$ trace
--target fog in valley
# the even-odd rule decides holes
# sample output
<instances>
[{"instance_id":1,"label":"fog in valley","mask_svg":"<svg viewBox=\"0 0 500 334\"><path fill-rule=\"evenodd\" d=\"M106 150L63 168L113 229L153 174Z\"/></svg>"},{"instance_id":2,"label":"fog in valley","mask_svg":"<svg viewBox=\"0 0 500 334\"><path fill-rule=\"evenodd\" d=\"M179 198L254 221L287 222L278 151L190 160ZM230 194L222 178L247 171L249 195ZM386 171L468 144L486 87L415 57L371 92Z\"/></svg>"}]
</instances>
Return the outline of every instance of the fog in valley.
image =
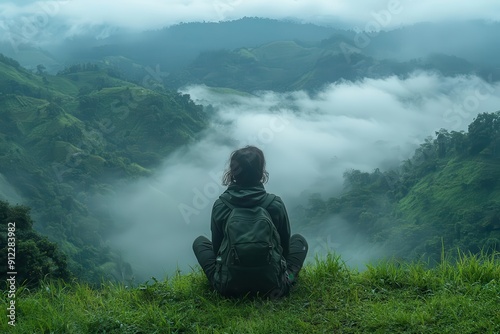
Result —
<instances>
[{"instance_id":1,"label":"fog in valley","mask_svg":"<svg viewBox=\"0 0 500 334\"><path fill-rule=\"evenodd\" d=\"M378 168L383 171L398 168L426 138L443 128L452 131L467 131L467 127L479 113L500 110L500 47L498 41L500 10L498 2L483 0L471 2L439 1L360 1L354 2L313 0L245 1L241 0L195 1L130 0L124 1L39 1L25 0L0 2L0 53L13 58L38 76L53 75L76 63L98 63L114 79L127 80L159 94L171 89L190 96L194 103L202 105L209 125L189 143L174 150L150 176L110 181L114 188L111 195L93 195L87 203L104 203L114 227L100 247L110 247L132 266L135 282L172 275L176 269L187 272L197 265L191 246L198 234L210 237L210 216L213 203L224 190L221 180L231 152L247 145L255 145L264 151L270 176L266 189L282 198L288 210L292 233L302 233L310 243L309 262L334 250L349 265L362 269L367 263L391 256L383 244L373 244L351 230L349 222L333 215L311 226L299 215L313 195L326 199L340 195L344 188L343 172L352 169L371 172ZM292 90L266 77L267 84L278 86L270 90L235 87L211 87L204 81L225 79L223 69L239 74L227 82L245 81L246 76L237 77L246 71L253 84L269 73L286 74L296 68L286 68L287 50L295 52L288 65L307 63L294 77L294 84L317 83L313 88ZM0 172L0 199L7 199L12 203L27 203L12 183ZM339 73L351 75L356 79L324 83L326 77ZM209 52L220 51L226 57L222 61ZM76 94L85 95L85 89L74 88ZM121 76L115 73L125 68L130 71ZM427 64L421 59L434 55ZM89 97L94 87L86 87Z\"/></svg>"},{"instance_id":2,"label":"fog in valley","mask_svg":"<svg viewBox=\"0 0 500 334\"><path fill-rule=\"evenodd\" d=\"M154 176L125 187L118 195L108 198L117 221L127 228L111 240L113 245L123 250L124 257L133 264L137 276L147 278L152 275L161 277L177 268L187 270L196 263L191 250L192 241L200 234L210 237L210 215L213 203L225 189L221 184L221 178L231 151L246 145L255 145L263 149L271 177L265 189L282 197L290 214L296 206L306 204L310 194L319 193L325 198L339 194L343 187L343 171L353 168L371 172L376 168L386 169L396 167L426 138L441 128L458 131L464 130L476 114L474 110L494 110L499 104L498 87L475 77L446 78L427 73L417 73L405 80L393 77L383 80L365 80L361 82L333 84L314 96L301 92L284 93L262 92L249 96L221 94L204 86L191 86L183 89L196 102L211 107L212 125L195 144L180 149L165 160L164 165ZM302 232L309 240L311 250L308 259L313 261L315 253L323 256L329 251L339 251L348 264L362 268L364 263L388 256L382 245L369 245L360 236L353 245L348 224L335 217L325 221L319 229L310 230L302 228L301 223L291 215L292 233Z\"/></svg>"}]
</instances>

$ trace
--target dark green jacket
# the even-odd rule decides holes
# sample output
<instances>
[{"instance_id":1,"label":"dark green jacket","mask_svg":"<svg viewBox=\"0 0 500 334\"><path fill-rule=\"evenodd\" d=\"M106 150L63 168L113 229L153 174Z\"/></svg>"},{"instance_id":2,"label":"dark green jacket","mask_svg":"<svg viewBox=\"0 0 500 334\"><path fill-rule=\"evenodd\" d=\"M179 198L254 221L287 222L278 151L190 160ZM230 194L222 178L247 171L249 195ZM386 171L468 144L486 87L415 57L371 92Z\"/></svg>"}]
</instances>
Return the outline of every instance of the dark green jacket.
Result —
<instances>
[{"instance_id":1,"label":"dark green jacket","mask_svg":"<svg viewBox=\"0 0 500 334\"><path fill-rule=\"evenodd\" d=\"M261 203L265 199L267 192L262 184L256 186L244 187L233 184L228 187L224 193L231 195L229 201L234 205L240 207L254 207ZM283 256L286 258L289 252L290 226L286 209L284 204L280 197L276 196L275 200L271 203L267 209L275 225L280 236L281 244L283 251ZM218 198L213 205L211 220L211 225L213 249L216 255L222 242L224 227L231 210Z\"/></svg>"}]
</instances>

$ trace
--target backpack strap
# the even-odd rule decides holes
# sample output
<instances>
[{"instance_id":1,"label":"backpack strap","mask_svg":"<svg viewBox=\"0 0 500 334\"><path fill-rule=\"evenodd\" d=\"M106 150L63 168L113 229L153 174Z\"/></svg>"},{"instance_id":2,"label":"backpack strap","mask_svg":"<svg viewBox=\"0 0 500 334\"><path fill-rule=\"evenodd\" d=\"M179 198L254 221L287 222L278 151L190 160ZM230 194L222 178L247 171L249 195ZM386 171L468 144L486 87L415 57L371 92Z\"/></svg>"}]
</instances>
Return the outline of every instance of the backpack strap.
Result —
<instances>
[{"instance_id":1,"label":"backpack strap","mask_svg":"<svg viewBox=\"0 0 500 334\"><path fill-rule=\"evenodd\" d=\"M223 195L227 195L225 193L221 195L220 194L219 198L224 204L232 210L235 209L235 206L229 202L229 200Z\"/></svg>"},{"instance_id":2,"label":"backpack strap","mask_svg":"<svg viewBox=\"0 0 500 334\"><path fill-rule=\"evenodd\" d=\"M272 194L267 194L267 196L266 198L260 206L263 208L267 210L268 206L273 202L276 197L276 195Z\"/></svg>"},{"instance_id":3,"label":"backpack strap","mask_svg":"<svg viewBox=\"0 0 500 334\"><path fill-rule=\"evenodd\" d=\"M273 202L276 197L276 195L268 193L265 199L259 206L267 210L268 206ZM236 208L232 203L230 203L228 199L224 196L226 194L222 194L219 198L224 204L232 210Z\"/></svg>"}]
</instances>

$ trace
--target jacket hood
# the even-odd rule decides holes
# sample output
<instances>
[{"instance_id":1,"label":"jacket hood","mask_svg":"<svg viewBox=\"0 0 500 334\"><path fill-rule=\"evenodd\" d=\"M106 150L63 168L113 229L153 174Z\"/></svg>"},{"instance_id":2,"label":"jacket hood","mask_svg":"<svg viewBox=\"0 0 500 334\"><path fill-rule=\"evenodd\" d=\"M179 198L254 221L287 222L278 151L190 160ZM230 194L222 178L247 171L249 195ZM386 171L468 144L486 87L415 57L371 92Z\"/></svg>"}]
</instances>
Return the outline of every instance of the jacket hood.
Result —
<instances>
[{"instance_id":1,"label":"jacket hood","mask_svg":"<svg viewBox=\"0 0 500 334\"><path fill-rule=\"evenodd\" d=\"M232 204L239 207L253 207L263 202L266 197L267 193L263 185L261 184L253 186L245 186L245 187L234 184L231 184L226 190L221 196L222 196Z\"/></svg>"}]
</instances>

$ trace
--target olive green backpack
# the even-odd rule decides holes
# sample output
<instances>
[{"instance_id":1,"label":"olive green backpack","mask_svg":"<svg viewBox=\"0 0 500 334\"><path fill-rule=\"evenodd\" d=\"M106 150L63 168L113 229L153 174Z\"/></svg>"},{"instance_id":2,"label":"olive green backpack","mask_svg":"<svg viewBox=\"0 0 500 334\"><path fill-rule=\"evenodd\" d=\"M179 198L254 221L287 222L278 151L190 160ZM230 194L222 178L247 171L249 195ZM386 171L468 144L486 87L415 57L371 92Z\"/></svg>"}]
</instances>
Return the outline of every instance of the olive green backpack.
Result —
<instances>
[{"instance_id":1,"label":"olive green backpack","mask_svg":"<svg viewBox=\"0 0 500 334\"><path fill-rule=\"evenodd\" d=\"M270 215L266 209L277 196L268 194L266 199L258 206L250 208L236 207L232 204L223 195L219 196L223 203L231 209L230 213L224 228L224 236L216 259L216 271L214 277L215 288L222 294L232 296L253 295L276 296L284 294L287 290L286 271L286 263L282 255L282 249L279 235Z\"/></svg>"}]
</instances>

